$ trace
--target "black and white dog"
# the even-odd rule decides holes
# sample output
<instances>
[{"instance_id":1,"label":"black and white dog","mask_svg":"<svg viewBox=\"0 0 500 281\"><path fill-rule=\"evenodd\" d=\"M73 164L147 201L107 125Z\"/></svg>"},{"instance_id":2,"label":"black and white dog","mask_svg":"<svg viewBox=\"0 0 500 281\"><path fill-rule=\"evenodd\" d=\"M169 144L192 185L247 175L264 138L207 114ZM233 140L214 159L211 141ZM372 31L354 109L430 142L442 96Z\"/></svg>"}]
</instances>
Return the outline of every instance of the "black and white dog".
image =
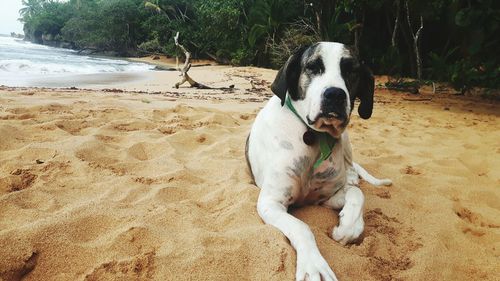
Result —
<instances>
[{"instance_id":1,"label":"black and white dog","mask_svg":"<svg viewBox=\"0 0 500 281\"><path fill-rule=\"evenodd\" d=\"M333 229L332 236L336 241L345 244L357 239L364 229L363 212L364 197L359 187L359 176L374 185L390 185L391 181L387 179L380 180L373 177L360 166L352 161L352 151L346 129L356 97L361 101L357 111L364 120L370 118L373 106L374 80L370 70L358 60L353 52L343 44L330 42L321 42L300 50L290 57L286 63L279 71L271 88L275 94L257 116L247 140L246 154L248 162L256 184L261 189L257 205L258 213L266 223L275 226L289 239L297 254L296 280L338 280L320 253L313 234L307 225L286 212L290 205L320 204L333 209L341 209L339 225Z\"/></svg>"}]
</instances>

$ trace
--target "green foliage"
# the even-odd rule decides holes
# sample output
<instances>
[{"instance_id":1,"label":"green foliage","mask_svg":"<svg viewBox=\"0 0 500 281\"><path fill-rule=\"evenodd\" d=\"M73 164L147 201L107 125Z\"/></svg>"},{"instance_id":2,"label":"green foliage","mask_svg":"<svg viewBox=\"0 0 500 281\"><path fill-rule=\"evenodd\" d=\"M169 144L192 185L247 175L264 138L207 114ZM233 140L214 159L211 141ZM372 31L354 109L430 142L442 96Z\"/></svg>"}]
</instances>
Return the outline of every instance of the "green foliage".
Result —
<instances>
[{"instance_id":1,"label":"green foliage","mask_svg":"<svg viewBox=\"0 0 500 281\"><path fill-rule=\"evenodd\" d=\"M248 47L244 47L238 49L231 54L231 64L236 65L247 65L251 64L255 56L255 51L252 49Z\"/></svg>"},{"instance_id":2,"label":"green foliage","mask_svg":"<svg viewBox=\"0 0 500 281\"><path fill-rule=\"evenodd\" d=\"M383 73L397 76L401 73L403 61L399 50L393 46L389 46L386 51L386 52L376 57L381 58L377 62L378 66L377 68L380 73Z\"/></svg>"},{"instance_id":3,"label":"green foliage","mask_svg":"<svg viewBox=\"0 0 500 281\"><path fill-rule=\"evenodd\" d=\"M337 41L357 47L361 56L377 74L389 74L399 77L415 75L415 56L412 36L419 24L420 15L424 20L424 27L419 45L424 69L424 78L451 82L458 89L466 90L470 87L479 86L498 88L500 83L498 50L500 46L500 2L496 0L434 0L426 1L408 0L338 0L154 0L72 0L66 1L44 0L23 0L23 7L20 11L26 37L35 42L60 41L79 49L89 48L101 51L112 51L122 55L133 55L141 52L174 54L178 52L173 43L173 35L180 31L182 44L187 47L195 58L211 58L224 62L241 65L252 64L279 68L296 47L318 41ZM394 47L392 41L395 19L399 13L399 18ZM406 10L407 1L413 26L408 26Z\"/></svg>"},{"instance_id":4,"label":"green foliage","mask_svg":"<svg viewBox=\"0 0 500 281\"><path fill-rule=\"evenodd\" d=\"M20 10L21 20L25 23L24 28L25 33L29 39L31 39L36 42L42 42L43 35L50 35L50 37L54 37L59 34L66 21L70 19L73 15L73 11L69 6L57 2L36 0L23 0L23 4L27 6Z\"/></svg>"},{"instance_id":5,"label":"green foliage","mask_svg":"<svg viewBox=\"0 0 500 281\"><path fill-rule=\"evenodd\" d=\"M143 52L146 53L159 53L163 52L163 48L159 42L158 38L155 38L155 39L148 41L146 41L138 45L138 49Z\"/></svg>"},{"instance_id":6,"label":"green foliage","mask_svg":"<svg viewBox=\"0 0 500 281\"><path fill-rule=\"evenodd\" d=\"M453 74L455 66L451 62L451 58L458 49L458 47L448 50L445 55L441 56L433 52L429 52L429 66L428 70L430 78L440 81L447 81Z\"/></svg>"},{"instance_id":7,"label":"green foliage","mask_svg":"<svg viewBox=\"0 0 500 281\"><path fill-rule=\"evenodd\" d=\"M451 81L452 85L457 89L465 91L474 86L480 86L490 88L500 88L500 67L498 64L491 62L487 62L480 65L475 64L469 60L465 59L461 59L450 65Z\"/></svg>"},{"instance_id":8,"label":"green foliage","mask_svg":"<svg viewBox=\"0 0 500 281\"><path fill-rule=\"evenodd\" d=\"M297 10L298 6L296 1L278 0L256 0L250 8L248 18L248 26L250 27L250 31L248 35L248 42L252 48L260 41L261 43L269 38L274 38L278 32L280 32L283 25L291 21L297 14Z\"/></svg>"},{"instance_id":9,"label":"green foliage","mask_svg":"<svg viewBox=\"0 0 500 281\"><path fill-rule=\"evenodd\" d=\"M352 36L351 32L356 25L356 22L353 9L355 4L354 2L346 1L339 1L339 3L331 12L330 16L326 20L325 24L321 34L324 39L328 41L334 41L341 42L345 44L353 44Z\"/></svg>"},{"instance_id":10,"label":"green foliage","mask_svg":"<svg viewBox=\"0 0 500 281\"><path fill-rule=\"evenodd\" d=\"M243 31L242 16L243 6L240 0L220 0L202 1L196 1L195 6L198 26L205 26L202 32L194 30L191 32L199 35L195 38L199 44L201 52L213 54L220 59L230 59L231 53L238 49L243 43L242 35ZM189 37L189 34L184 35Z\"/></svg>"}]
</instances>

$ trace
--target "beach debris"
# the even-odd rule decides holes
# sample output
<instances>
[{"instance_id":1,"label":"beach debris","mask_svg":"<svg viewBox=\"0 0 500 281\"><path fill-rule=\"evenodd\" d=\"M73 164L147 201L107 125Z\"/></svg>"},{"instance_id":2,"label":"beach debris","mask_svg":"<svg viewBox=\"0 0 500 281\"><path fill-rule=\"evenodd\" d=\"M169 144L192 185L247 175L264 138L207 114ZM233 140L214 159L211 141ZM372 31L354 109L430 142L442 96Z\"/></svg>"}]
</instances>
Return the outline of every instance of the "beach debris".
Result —
<instances>
[{"instance_id":1,"label":"beach debris","mask_svg":"<svg viewBox=\"0 0 500 281\"><path fill-rule=\"evenodd\" d=\"M155 66L154 70L159 71L176 71L179 69L175 68L169 67L158 65L156 66Z\"/></svg>"},{"instance_id":2,"label":"beach debris","mask_svg":"<svg viewBox=\"0 0 500 281\"><path fill-rule=\"evenodd\" d=\"M191 59L191 54L184 46L180 44L178 40L179 36L179 32L177 32L174 38L175 45L182 50L185 55L185 60L184 64L182 68L179 67L179 62L177 57L176 60L176 69L181 72L180 76L182 76L182 80L173 86L177 89L181 85L187 81L190 85L192 87L200 89L211 89L226 90L230 90L234 89L234 85L230 85L229 87L211 87L195 81L189 76L188 72L192 65L190 61Z\"/></svg>"},{"instance_id":3,"label":"beach debris","mask_svg":"<svg viewBox=\"0 0 500 281\"><path fill-rule=\"evenodd\" d=\"M106 88L101 90L104 92L108 92L117 93L121 93L125 91L121 89L111 88L113 89Z\"/></svg>"},{"instance_id":4,"label":"beach debris","mask_svg":"<svg viewBox=\"0 0 500 281\"><path fill-rule=\"evenodd\" d=\"M430 101L433 99L430 97L418 98L414 98L404 97L401 99L408 101Z\"/></svg>"},{"instance_id":5,"label":"beach debris","mask_svg":"<svg viewBox=\"0 0 500 281\"><path fill-rule=\"evenodd\" d=\"M46 161L40 159L36 159L36 163L38 164L42 164Z\"/></svg>"}]
</instances>

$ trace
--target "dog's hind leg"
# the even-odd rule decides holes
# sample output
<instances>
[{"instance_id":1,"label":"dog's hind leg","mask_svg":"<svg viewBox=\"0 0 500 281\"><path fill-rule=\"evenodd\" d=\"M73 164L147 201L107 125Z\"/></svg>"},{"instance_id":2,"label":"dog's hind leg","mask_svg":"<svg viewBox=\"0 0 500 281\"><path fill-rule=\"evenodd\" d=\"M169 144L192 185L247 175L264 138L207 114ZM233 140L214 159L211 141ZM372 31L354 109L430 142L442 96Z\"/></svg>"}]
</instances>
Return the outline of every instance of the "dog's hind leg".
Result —
<instances>
[{"instance_id":1,"label":"dog's hind leg","mask_svg":"<svg viewBox=\"0 0 500 281\"><path fill-rule=\"evenodd\" d=\"M389 179L378 179L373 176L366 171L363 167L358 164L354 162L352 162L353 166L354 169L359 176L364 180L375 186L380 186L384 185L387 186L392 185L392 181Z\"/></svg>"},{"instance_id":2,"label":"dog's hind leg","mask_svg":"<svg viewBox=\"0 0 500 281\"><path fill-rule=\"evenodd\" d=\"M345 204L345 197L347 190L345 187L343 187L326 201L321 204L321 205L335 210L339 210L343 208Z\"/></svg>"}]
</instances>

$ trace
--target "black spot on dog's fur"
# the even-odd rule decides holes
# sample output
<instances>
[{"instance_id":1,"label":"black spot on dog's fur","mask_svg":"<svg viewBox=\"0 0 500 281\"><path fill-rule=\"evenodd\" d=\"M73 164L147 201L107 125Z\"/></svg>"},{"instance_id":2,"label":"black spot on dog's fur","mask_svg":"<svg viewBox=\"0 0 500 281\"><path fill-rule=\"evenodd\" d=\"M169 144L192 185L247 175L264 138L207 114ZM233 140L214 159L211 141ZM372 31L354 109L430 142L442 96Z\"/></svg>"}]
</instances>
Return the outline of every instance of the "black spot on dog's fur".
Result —
<instances>
[{"instance_id":1,"label":"black spot on dog's fur","mask_svg":"<svg viewBox=\"0 0 500 281\"><path fill-rule=\"evenodd\" d=\"M326 180L334 177L337 176L338 173L337 172L333 167L331 167L322 172L319 172L314 174L314 178L318 179L319 180Z\"/></svg>"},{"instance_id":2,"label":"black spot on dog's fur","mask_svg":"<svg viewBox=\"0 0 500 281\"><path fill-rule=\"evenodd\" d=\"M311 76L321 75L325 71L325 67L323 61L321 57L317 57L311 60L306 63L305 68L308 74Z\"/></svg>"},{"instance_id":3,"label":"black spot on dog's fur","mask_svg":"<svg viewBox=\"0 0 500 281\"><path fill-rule=\"evenodd\" d=\"M298 158L293 160L293 167L288 167L289 170L293 172L293 176L300 178L303 174L303 172L310 169L311 167L311 158L307 156L301 156Z\"/></svg>"},{"instance_id":4,"label":"black spot on dog's fur","mask_svg":"<svg viewBox=\"0 0 500 281\"><path fill-rule=\"evenodd\" d=\"M284 197L283 203L288 203L292 201L293 199L292 192L293 186L288 186L285 190L283 194L283 199Z\"/></svg>"},{"instance_id":5,"label":"black spot on dog's fur","mask_svg":"<svg viewBox=\"0 0 500 281\"><path fill-rule=\"evenodd\" d=\"M288 141L282 140L284 141L282 141L279 143L280 147L281 147L287 150L292 150L294 149L293 144Z\"/></svg>"}]
</instances>

